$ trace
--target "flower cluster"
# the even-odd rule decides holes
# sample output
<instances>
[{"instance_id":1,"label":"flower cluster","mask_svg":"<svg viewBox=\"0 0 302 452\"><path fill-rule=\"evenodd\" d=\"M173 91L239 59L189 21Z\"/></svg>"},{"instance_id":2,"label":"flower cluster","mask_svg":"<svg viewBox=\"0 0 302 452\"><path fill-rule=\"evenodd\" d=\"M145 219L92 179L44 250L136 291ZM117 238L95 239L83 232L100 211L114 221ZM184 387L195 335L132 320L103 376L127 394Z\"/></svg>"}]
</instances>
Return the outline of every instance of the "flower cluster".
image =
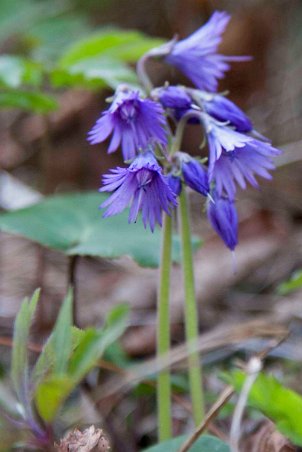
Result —
<instances>
[{"instance_id":1,"label":"flower cluster","mask_svg":"<svg viewBox=\"0 0 302 452\"><path fill-rule=\"evenodd\" d=\"M105 217L117 214L130 205L129 222L135 222L140 211L144 225L153 231L156 224L162 225L162 211L170 214L177 204L177 199L185 184L206 198L207 216L213 228L232 251L237 245L238 220L235 204L237 187L246 188L247 182L258 188L257 175L270 180L270 170L274 169L273 158L280 153L270 142L254 131L252 123L242 110L226 97L217 93L218 82L229 68L229 61L246 61L246 57L225 56L216 52L231 16L224 12L215 12L207 23L189 37L180 41L174 40L148 52L139 63L138 75L148 93L122 85L117 89L110 107L105 111L89 133L89 141L93 144L102 142L112 135L107 153L115 152L120 146L128 167L112 169L111 173L103 176L103 187L99 190L113 193L102 205ZM151 83L145 71L143 64L150 56L178 68L196 87L166 85L150 89ZM194 158L181 150L181 132L187 122L201 126L201 137L207 146L208 154L205 158Z\"/></svg>"}]
</instances>

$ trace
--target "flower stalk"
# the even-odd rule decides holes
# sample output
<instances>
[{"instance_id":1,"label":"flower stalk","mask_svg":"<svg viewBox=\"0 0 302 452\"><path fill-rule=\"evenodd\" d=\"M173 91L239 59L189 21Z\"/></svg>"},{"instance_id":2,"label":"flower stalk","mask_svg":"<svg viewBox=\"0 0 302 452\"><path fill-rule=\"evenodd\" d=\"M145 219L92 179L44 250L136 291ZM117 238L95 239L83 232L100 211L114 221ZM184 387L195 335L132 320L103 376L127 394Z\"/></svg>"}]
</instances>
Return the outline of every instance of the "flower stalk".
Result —
<instances>
[{"instance_id":1,"label":"flower stalk","mask_svg":"<svg viewBox=\"0 0 302 452\"><path fill-rule=\"evenodd\" d=\"M162 243L161 253L160 276L158 295L157 322L157 357L161 358L169 353L170 345L170 321L169 310L170 288L171 258L172 236L172 218L168 215L164 213L163 218ZM158 432L159 441L163 441L169 439L172 434L171 399L171 390L170 373L169 369L165 369L158 374L157 387Z\"/></svg>"},{"instance_id":2,"label":"flower stalk","mask_svg":"<svg viewBox=\"0 0 302 452\"><path fill-rule=\"evenodd\" d=\"M187 196L185 190L183 189L179 199L179 215L181 234L182 262L185 298L185 327L186 339L188 350L189 379L193 416L195 424L198 425L201 421L204 415L204 399L202 385L202 375L201 364L199 359L199 355L197 351L190 352L190 347L195 344L198 338L198 321L197 308L195 294L194 274L193 267L193 257L191 240L191 236Z\"/></svg>"}]
</instances>

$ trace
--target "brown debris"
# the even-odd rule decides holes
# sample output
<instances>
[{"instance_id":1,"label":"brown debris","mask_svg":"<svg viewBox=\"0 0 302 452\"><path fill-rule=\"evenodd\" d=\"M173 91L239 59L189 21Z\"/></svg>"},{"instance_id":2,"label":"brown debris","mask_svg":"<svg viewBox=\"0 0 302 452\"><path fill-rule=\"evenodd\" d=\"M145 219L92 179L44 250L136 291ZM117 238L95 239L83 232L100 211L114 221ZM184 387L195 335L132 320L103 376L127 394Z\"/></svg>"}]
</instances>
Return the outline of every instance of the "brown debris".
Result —
<instances>
[{"instance_id":1,"label":"brown debris","mask_svg":"<svg viewBox=\"0 0 302 452\"><path fill-rule=\"evenodd\" d=\"M70 432L62 439L61 439L59 444L55 444L55 449L59 452L92 452L90 451L99 452L105 452L110 451L110 445L108 440L101 429L96 429L93 425L88 428L82 432L80 430L76 429Z\"/></svg>"},{"instance_id":2,"label":"brown debris","mask_svg":"<svg viewBox=\"0 0 302 452\"><path fill-rule=\"evenodd\" d=\"M245 440L242 446L242 452L293 452L297 449L289 441L288 439L284 437L281 433L276 430L275 426L272 422L267 420L260 428L257 432L252 434L250 437Z\"/></svg>"}]
</instances>

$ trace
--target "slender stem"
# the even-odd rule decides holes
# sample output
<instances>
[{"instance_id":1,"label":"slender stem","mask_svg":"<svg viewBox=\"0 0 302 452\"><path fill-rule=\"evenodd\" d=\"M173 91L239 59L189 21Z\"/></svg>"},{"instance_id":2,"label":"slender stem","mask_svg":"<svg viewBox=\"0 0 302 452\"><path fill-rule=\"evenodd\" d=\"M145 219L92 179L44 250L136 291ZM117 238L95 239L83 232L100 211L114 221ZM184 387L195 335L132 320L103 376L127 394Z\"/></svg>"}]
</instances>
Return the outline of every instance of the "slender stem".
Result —
<instances>
[{"instance_id":1,"label":"slender stem","mask_svg":"<svg viewBox=\"0 0 302 452\"><path fill-rule=\"evenodd\" d=\"M141 57L137 63L137 74L140 81L148 94L150 93L153 88L153 85L149 76L146 70L146 63L150 57L150 55L151 54L147 53Z\"/></svg>"},{"instance_id":2,"label":"slender stem","mask_svg":"<svg viewBox=\"0 0 302 452\"><path fill-rule=\"evenodd\" d=\"M198 319L195 295L192 247L191 240L189 214L188 209L186 192L183 188L180 198L180 219L181 235L182 257L183 274L185 295L185 326L187 346L189 350L191 344L197 341L198 335ZM202 383L202 378L201 365L198 352L189 353L188 361L189 367L189 376L193 415L195 423L197 426L204 416L204 405Z\"/></svg>"},{"instance_id":3,"label":"slender stem","mask_svg":"<svg viewBox=\"0 0 302 452\"><path fill-rule=\"evenodd\" d=\"M76 270L79 256L75 255L69 257L68 266L68 286L73 288L73 302L72 309L73 325L75 326L79 326L78 323L78 308L77 291Z\"/></svg>"},{"instance_id":4,"label":"slender stem","mask_svg":"<svg viewBox=\"0 0 302 452\"><path fill-rule=\"evenodd\" d=\"M159 358L168 353L170 346L170 328L169 309L170 287L171 259L172 227L172 220L170 216L164 214L163 222L162 239L161 259L160 268L160 278L158 294L157 325L157 356ZM168 368L158 373L157 388L158 430L159 442L170 438L172 434L171 403L171 396L170 373Z\"/></svg>"}]
</instances>

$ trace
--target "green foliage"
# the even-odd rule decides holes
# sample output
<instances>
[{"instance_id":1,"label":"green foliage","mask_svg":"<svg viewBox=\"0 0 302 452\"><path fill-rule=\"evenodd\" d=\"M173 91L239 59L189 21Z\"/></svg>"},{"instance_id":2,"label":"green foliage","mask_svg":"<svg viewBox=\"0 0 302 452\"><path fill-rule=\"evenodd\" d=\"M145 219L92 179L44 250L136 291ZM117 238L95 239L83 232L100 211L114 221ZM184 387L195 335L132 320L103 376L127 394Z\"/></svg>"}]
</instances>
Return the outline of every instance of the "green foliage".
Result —
<instances>
[{"instance_id":1,"label":"green foliage","mask_svg":"<svg viewBox=\"0 0 302 452\"><path fill-rule=\"evenodd\" d=\"M30 300L24 299L19 312L16 318L14 329L13 342L12 357L11 376L15 391L21 400L23 399L23 394L26 389L28 378L28 357L27 348L31 323L36 309L40 291L36 290Z\"/></svg>"},{"instance_id":2,"label":"green foliage","mask_svg":"<svg viewBox=\"0 0 302 452\"><path fill-rule=\"evenodd\" d=\"M53 332L53 340L55 353L54 355L55 359L54 364L54 372L59 375L65 373L67 368L68 360L72 351L72 332L71 328L72 320L72 291L70 288L64 301L59 313Z\"/></svg>"},{"instance_id":3,"label":"green foliage","mask_svg":"<svg viewBox=\"0 0 302 452\"><path fill-rule=\"evenodd\" d=\"M140 32L134 31L125 31L117 29L111 29L102 31L77 42L68 49L59 61L59 65L62 67L68 67L74 64L93 57L113 57L121 61L134 62L142 56L147 51L154 47L162 44L162 40L148 37Z\"/></svg>"},{"instance_id":4,"label":"green foliage","mask_svg":"<svg viewBox=\"0 0 302 452\"><path fill-rule=\"evenodd\" d=\"M41 84L43 73L42 66L36 62L23 58L15 56L9 55L0 55L0 84L1 88L6 87L11 88L15 88L19 87L24 84L27 85L38 86Z\"/></svg>"},{"instance_id":5,"label":"green foliage","mask_svg":"<svg viewBox=\"0 0 302 452\"><path fill-rule=\"evenodd\" d=\"M51 83L55 87L74 87L76 86L89 89L97 89L109 87L114 89L121 83L127 83L131 85L137 86L138 84L137 78L135 72L131 69L123 62L110 56L106 57L98 57L86 59L73 64L65 68L57 67L54 69L50 76Z\"/></svg>"},{"instance_id":6,"label":"green foliage","mask_svg":"<svg viewBox=\"0 0 302 452\"><path fill-rule=\"evenodd\" d=\"M125 255L129 256L142 266L147 267L157 267L159 263L160 245L160 231L158 230L153 233L145 230L141 222L129 225L127 212L109 218L103 219L98 207L105 198L103 195L94 192L88 193L52 196L33 206L11 212L0 214L0 230L21 235L43 245L63 252L68 255L82 255L109 258L117 258ZM178 238L174 237L173 244L173 255L174 261L180 261L180 250ZM200 244L199 240L194 241L195 248Z\"/></svg>"},{"instance_id":7,"label":"green foliage","mask_svg":"<svg viewBox=\"0 0 302 452\"><path fill-rule=\"evenodd\" d=\"M57 103L54 98L48 95L38 92L33 92L21 90L7 90L0 93L0 108L16 108L37 113L47 113L56 109L57 107Z\"/></svg>"},{"instance_id":8,"label":"green foliage","mask_svg":"<svg viewBox=\"0 0 302 452\"><path fill-rule=\"evenodd\" d=\"M203 435L195 442L189 450L189 452L230 452L230 449L228 445L217 438L209 435ZM145 450L144 452L178 452L187 437L183 435L161 443Z\"/></svg>"},{"instance_id":9,"label":"green foliage","mask_svg":"<svg viewBox=\"0 0 302 452\"><path fill-rule=\"evenodd\" d=\"M257 378L250 392L248 401L251 406L259 410L274 422L278 430L292 441L296 445L302 446L302 397L295 392L285 387L275 378L261 373ZM234 386L235 390L240 392L246 378L244 372L237 370L223 376L227 381Z\"/></svg>"},{"instance_id":10,"label":"green foliage","mask_svg":"<svg viewBox=\"0 0 302 452\"><path fill-rule=\"evenodd\" d=\"M119 338L126 328L129 308L125 305L116 306L107 316L104 327L99 329L93 328L82 330L72 327L72 291L69 290L60 310L57 320L52 333L45 345L33 369L29 372L28 355L28 344L30 327L38 301L39 291L35 292L31 300L25 299L17 316L14 331L13 350L11 375L18 402L23 407L19 413L23 412L26 420L32 424L38 425L38 420L34 418L33 403L41 418L47 423L52 422L66 399L90 370L95 366L102 355Z\"/></svg>"},{"instance_id":11,"label":"green foliage","mask_svg":"<svg viewBox=\"0 0 302 452\"><path fill-rule=\"evenodd\" d=\"M52 335L53 347L54 365L50 367L47 360L43 358L43 363L48 367L43 373L43 368L40 361L39 366L40 370L39 373L45 376L36 387L34 398L39 415L47 422L51 422L57 414L59 408L76 386L95 365L106 349L117 340L124 331L126 327L128 314L128 307L125 305L118 306L111 311L106 320L104 328L100 329L90 328L85 330L78 338L76 347L72 347L71 310L71 292L69 292L62 307ZM61 350L57 349L61 346Z\"/></svg>"},{"instance_id":12,"label":"green foliage","mask_svg":"<svg viewBox=\"0 0 302 452\"><path fill-rule=\"evenodd\" d=\"M293 292L302 288L302 269L295 271L294 273L289 280L284 282L278 286L277 291L278 294L283 295L287 295Z\"/></svg>"}]
</instances>

